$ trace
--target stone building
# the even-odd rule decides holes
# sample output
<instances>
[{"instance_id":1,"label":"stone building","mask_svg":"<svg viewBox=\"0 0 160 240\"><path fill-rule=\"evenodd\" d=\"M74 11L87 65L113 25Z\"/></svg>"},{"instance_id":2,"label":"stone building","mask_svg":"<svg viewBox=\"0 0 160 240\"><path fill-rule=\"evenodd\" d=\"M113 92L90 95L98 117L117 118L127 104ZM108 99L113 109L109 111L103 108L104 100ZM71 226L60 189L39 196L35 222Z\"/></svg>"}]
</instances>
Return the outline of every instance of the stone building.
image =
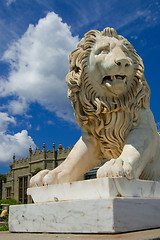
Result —
<instances>
[{"instance_id":1,"label":"stone building","mask_svg":"<svg viewBox=\"0 0 160 240\"><path fill-rule=\"evenodd\" d=\"M9 199L14 198L14 199L23 203L31 203L32 201L30 197L31 196L27 196L27 189L29 186L29 182L32 176L38 172L39 171L44 169L48 169L50 170L56 167L64 161L64 160L68 155L71 150L69 146L66 150L63 148L61 144L59 145L57 150L55 150L55 144L53 144L53 150L47 150L46 152L45 145L46 144L43 144L43 148L41 152L38 147L36 149L34 153L30 147L29 150L29 156L26 158L21 159L17 160L14 154L13 158L13 162L14 163L10 164L10 168L9 172L6 176L6 180L2 185L2 199Z\"/></svg>"}]
</instances>

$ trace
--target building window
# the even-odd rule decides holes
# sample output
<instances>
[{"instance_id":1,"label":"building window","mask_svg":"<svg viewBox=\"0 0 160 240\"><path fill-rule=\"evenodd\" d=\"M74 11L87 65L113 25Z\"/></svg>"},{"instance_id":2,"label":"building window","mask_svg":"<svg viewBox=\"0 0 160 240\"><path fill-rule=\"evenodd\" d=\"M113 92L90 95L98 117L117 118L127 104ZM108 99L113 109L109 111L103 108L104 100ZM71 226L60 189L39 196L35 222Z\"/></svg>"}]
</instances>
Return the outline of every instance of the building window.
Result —
<instances>
[{"instance_id":1,"label":"building window","mask_svg":"<svg viewBox=\"0 0 160 240\"><path fill-rule=\"evenodd\" d=\"M27 201L27 195L28 181L28 177L24 177L24 202L26 205Z\"/></svg>"},{"instance_id":2,"label":"building window","mask_svg":"<svg viewBox=\"0 0 160 240\"><path fill-rule=\"evenodd\" d=\"M7 199L11 199L11 187L7 187L6 190L6 197Z\"/></svg>"},{"instance_id":3,"label":"building window","mask_svg":"<svg viewBox=\"0 0 160 240\"><path fill-rule=\"evenodd\" d=\"M20 177L19 180L19 201L22 202L23 200L23 177Z\"/></svg>"},{"instance_id":4,"label":"building window","mask_svg":"<svg viewBox=\"0 0 160 240\"><path fill-rule=\"evenodd\" d=\"M26 176L24 177L19 177L19 200L21 203L25 203L26 205L27 201L27 193L28 181L28 177Z\"/></svg>"}]
</instances>

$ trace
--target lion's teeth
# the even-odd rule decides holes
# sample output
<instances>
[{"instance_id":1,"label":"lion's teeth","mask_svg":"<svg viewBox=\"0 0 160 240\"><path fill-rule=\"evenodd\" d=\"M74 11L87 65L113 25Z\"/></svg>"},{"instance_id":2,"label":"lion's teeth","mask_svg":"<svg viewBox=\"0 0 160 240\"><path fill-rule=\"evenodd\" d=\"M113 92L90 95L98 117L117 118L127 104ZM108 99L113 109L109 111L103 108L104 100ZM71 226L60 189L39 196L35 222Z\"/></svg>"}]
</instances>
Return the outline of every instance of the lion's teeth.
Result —
<instances>
[{"instance_id":1,"label":"lion's teeth","mask_svg":"<svg viewBox=\"0 0 160 240\"><path fill-rule=\"evenodd\" d=\"M117 80L118 79L122 79L122 76L118 75L116 75Z\"/></svg>"},{"instance_id":2,"label":"lion's teeth","mask_svg":"<svg viewBox=\"0 0 160 240\"><path fill-rule=\"evenodd\" d=\"M108 75L104 76L102 80L102 84L104 84L104 85L108 82L119 80L121 80L125 81L126 77L125 75Z\"/></svg>"},{"instance_id":3,"label":"lion's teeth","mask_svg":"<svg viewBox=\"0 0 160 240\"><path fill-rule=\"evenodd\" d=\"M114 79L120 80L124 80L125 78L125 76L123 75L116 75L115 74Z\"/></svg>"}]
</instances>

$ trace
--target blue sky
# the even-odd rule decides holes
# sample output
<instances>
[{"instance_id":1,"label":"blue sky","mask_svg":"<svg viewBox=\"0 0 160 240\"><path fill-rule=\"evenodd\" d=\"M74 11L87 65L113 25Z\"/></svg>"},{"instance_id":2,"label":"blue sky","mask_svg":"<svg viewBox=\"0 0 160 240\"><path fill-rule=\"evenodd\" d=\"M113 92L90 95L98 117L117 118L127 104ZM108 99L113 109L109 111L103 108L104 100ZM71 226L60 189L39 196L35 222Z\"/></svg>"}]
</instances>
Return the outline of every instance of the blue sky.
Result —
<instances>
[{"instance_id":1,"label":"blue sky","mask_svg":"<svg viewBox=\"0 0 160 240\"><path fill-rule=\"evenodd\" d=\"M52 149L52 143L55 142L57 148L60 143L65 148L68 146L72 147L81 135L81 129L76 125L70 101L67 98L67 86L65 82L65 77L68 71L68 55L87 31L94 29L102 30L107 26L116 28L117 32L127 38L135 48L143 60L145 68L144 74L151 88L151 107L156 122L160 122L159 106L160 82L159 70L160 54L160 0L80 0L0 0L0 173L8 172L8 167L14 153L17 159L28 156L28 149L30 144L34 150L37 144L41 150L44 141L46 144L46 149Z\"/></svg>"}]
</instances>

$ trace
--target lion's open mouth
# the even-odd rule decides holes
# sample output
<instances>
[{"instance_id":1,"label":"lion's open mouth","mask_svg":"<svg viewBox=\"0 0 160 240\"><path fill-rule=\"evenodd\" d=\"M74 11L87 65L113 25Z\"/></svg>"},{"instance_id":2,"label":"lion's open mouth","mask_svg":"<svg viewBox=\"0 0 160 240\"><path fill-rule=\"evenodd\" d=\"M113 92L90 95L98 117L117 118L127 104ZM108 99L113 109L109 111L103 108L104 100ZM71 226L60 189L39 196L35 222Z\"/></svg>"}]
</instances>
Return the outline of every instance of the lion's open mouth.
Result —
<instances>
[{"instance_id":1,"label":"lion's open mouth","mask_svg":"<svg viewBox=\"0 0 160 240\"><path fill-rule=\"evenodd\" d=\"M103 85L107 82L111 82L116 80L120 80L125 81L126 79L126 75L116 75L110 76L112 75L106 75L108 76L104 76L102 79L102 83Z\"/></svg>"}]
</instances>

